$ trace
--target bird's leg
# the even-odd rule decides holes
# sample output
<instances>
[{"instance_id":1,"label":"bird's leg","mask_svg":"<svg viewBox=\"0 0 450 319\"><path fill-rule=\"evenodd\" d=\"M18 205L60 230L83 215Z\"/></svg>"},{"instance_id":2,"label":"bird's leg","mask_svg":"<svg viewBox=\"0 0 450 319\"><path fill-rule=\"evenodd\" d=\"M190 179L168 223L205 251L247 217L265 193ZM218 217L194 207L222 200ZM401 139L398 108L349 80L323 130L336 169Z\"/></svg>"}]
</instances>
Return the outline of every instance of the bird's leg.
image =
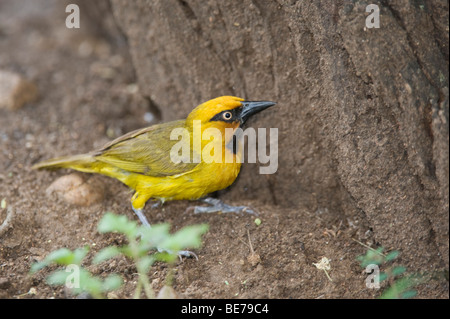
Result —
<instances>
[{"instance_id":1,"label":"bird's leg","mask_svg":"<svg viewBox=\"0 0 450 319\"><path fill-rule=\"evenodd\" d=\"M224 203L220 200L215 198L207 197L208 198L201 199L201 201L210 205L211 206L194 206L194 214L205 213L213 213L217 212L228 213L246 213L254 215L258 214L252 209L246 206L232 206Z\"/></svg>"},{"instance_id":2,"label":"bird's leg","mask_svg":"<svg viewBox=\"0 0 450 319\"><path fill-rule=\"evenodd\" d=\"M144 214L142 209L137 209L132 206L132 208L135 213L138 217L142 224L147 227L151 227L151 226ZM177 252L177 254L181 259L181 256L188 257L193 257L197 259L198 261L198 257L194 252L182 250ZM157 250L160 252L166 252L170 254L173 254L173 252L168 250L160 249L162 248L157 247Z\"/></svg>"},{"instance_id":3,"label":"bird's leg","mask_svg":"<svg viewBox=\"0 0 450 319\"><path fill-rule=\"evenodd\" d=\"M132 208L134 212L138 217L142 224L147 227L151 227L150 223L148 221L143 213L142 209L135 209L132 205Z\"/></svg>"}]
</instances>

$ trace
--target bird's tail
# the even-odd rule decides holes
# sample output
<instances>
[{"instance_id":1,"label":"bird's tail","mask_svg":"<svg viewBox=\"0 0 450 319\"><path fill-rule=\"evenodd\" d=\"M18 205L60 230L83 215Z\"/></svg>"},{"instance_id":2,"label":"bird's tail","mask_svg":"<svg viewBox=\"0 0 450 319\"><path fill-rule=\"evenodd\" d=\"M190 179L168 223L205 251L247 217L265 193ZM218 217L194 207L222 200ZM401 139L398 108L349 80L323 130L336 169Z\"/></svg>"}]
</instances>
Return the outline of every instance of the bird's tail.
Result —
<instances>
[{"instance_id":1,"label":"bird's tail","mask_svg":"<svg viewBox=\"0 0 450 319\"><path fill-rule=\"evenodd\" d=\"M81 155L68 156L51 159L43 161L32 166L32 169L52 169L67 168L74 169L80 171L89 173L93 173L97 172L96 165L97 162L94 156L90 154L79 154Z\"/></svg>"}]
</instances>

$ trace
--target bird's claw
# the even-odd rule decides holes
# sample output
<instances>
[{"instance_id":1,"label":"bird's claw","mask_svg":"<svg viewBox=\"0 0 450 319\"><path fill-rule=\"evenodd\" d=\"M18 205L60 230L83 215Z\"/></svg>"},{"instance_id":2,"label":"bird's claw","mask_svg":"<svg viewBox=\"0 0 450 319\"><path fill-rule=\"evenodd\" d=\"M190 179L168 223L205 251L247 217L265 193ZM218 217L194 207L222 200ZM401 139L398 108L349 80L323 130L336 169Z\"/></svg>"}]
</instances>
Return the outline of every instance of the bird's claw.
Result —
<instances>
[{"instance_id":1,"label":"bird's claw","mask_svg":"<svg viewBox=\"0 0 450 319\"><path fill-rule=\"evenodd\" d=\"M182 258L182 257L191 258L195 258L198 262L198 257L194 252L182 250L180 251L178 251L177 254L181 262Z\"/></svg>"},{"instance_id":2,"label":"bird's claw","mask_svg":"<svg viewBox=\"0 0 450 319\"><path fill-rule=\"evenodd\" d=\"M185 250L179 250L181 251L177 251L176 253L180 260L181 261L182 261L182 257L190 258L194 258L197 260L198 260L198 256L193 252ZM165 252L170 254L174 254L175 253L169 250L157 248L160 253Z\"/></svg>"},{"instance_id":3,"label":"bird's claw","mask_svg":"<svg viewBox=\"0 0 450 319\"><path fill-rule=\"evenodd\" d=\"M147 227L151 227L150 223L147 220L141 209L136 209L132 207L133 210L139 218L142 224ZM194 253L190 251L182 250L177 252L176 253L180 259L181 262L182 258L182 257L186 257L190 258L192 257L198 260L198 256ZM157 247L158 252L166 252L170 254L173 254L173 252L169 250L164 249ZM142 240L142 235L140 232L139 236Z\"/></svg>"}]
</instances>

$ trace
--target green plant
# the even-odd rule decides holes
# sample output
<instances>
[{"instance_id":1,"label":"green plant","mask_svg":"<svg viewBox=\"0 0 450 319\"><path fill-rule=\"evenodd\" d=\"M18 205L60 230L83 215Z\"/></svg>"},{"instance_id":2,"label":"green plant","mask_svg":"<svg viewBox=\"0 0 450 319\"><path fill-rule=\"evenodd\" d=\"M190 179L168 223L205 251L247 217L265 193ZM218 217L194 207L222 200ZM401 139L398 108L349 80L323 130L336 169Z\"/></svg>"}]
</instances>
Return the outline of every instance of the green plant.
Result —
<instances>
[{"instance_id":1,"label":"green plant","mask_svg":"<svg viewBox=\"0 0 450 319\"><path fill-rule=\"evenodd\" d=\"M154 293L151 287L148 276L149 269L155 261L162 261L172 265L178 256L177 252L183 249L201 247L201 236L209 229L206 224L188 226L173 234L169 234L170 224L161 224L150 227L138 226L135 221L130 221L125 215L117 215L107 212L99 223L98 228L100 233L116 232L125 235L128 244L120 247L116 246L108 246L99 251L92 260L93 264L98 264L117 256L122 255L132 260L136 267L138 274L138 281L133 298L140 298L142 287L147 298L154 298ZM74 280L73 274L66 269L70 266L77 271L76 285L69 285L75 295L85 291L95 298L103 298L106 292L118 289L122 283L122 279L118 274L113 274L103 279L93 275L81 265L89 250L88 246L72 251L66 248L59 249L51 253L41 262L33 264L31 268L32 274L52 264L67 267L62 270L58 270L47 277L47 282L52 285L67 285L68 280ZM170 285L172 280L172 272L170 267L169 275L166 279L166 284Z\"/></svg>"},{"instance_id":2,"label":"green plant","mask_svg":"<svg viewBox=\"0 0 450 319\"><path fill-rule=\"evenodd\" d=\"M75 295L85 292L95 298L103 298L105 293L119 288L122 284L122 280L120 276L113 274L103 279L100 278L93 275L81 265L89 250L88 246L76 249L72 251L66 248L61 248L50 253L43 261L33 264L30 271L33 274L42 269L52 264L66 267L50 274L47 278L47 283L51 285L65 285L73 291L71 292Z\"/></svg>"},{"instance_id":3,"label":"green plant","mask_svg":"<svg viewBox=\"0 0 450 319\"><path fill-rule=\"evenodd\" d=\"M406 273L406 267L399 265L395 265L395 261L399 255L399 251L392 251L386 254L383 252L385 248L381 247L374 249L359 242L362 245L368 248L368 249L365 255L358 256L357 259L360 263L361 267L365 268L370 265L377 265L379 268L384 270L379 272L379 282L386 282L387 286L379 297L381 299L404 299L411 298L417 295L417 291L413 288L422 282L423 282L422 277L418 275L411 275Z\"/></svg>"}]
</instances>

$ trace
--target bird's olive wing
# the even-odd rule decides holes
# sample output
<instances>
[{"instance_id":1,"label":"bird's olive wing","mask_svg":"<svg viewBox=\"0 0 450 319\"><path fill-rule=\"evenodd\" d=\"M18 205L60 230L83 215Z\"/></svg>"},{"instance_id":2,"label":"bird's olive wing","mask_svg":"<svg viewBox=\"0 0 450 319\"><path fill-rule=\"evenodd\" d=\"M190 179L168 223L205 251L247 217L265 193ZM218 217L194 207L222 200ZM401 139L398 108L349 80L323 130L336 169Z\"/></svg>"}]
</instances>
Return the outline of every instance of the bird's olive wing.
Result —
<instances>
[{"instance_id":1,"label":"bird's olive wing","mask_svg":"<svg viewBox=\"0 0 450 319\"><path fill-rule=\"evenodd\" d=\"M170 135L173 129L183 127L184 121L176 121L157 125L131 132L107 144L100 150L94 154L97 160L109 164L127 171L156 177L169 176L186 173L194 169L199 164L190 162L186 163L175 163L171 158L170 153L173 146L180 141L176 140L170 140Z\"/></svg>"}]
</instances>

